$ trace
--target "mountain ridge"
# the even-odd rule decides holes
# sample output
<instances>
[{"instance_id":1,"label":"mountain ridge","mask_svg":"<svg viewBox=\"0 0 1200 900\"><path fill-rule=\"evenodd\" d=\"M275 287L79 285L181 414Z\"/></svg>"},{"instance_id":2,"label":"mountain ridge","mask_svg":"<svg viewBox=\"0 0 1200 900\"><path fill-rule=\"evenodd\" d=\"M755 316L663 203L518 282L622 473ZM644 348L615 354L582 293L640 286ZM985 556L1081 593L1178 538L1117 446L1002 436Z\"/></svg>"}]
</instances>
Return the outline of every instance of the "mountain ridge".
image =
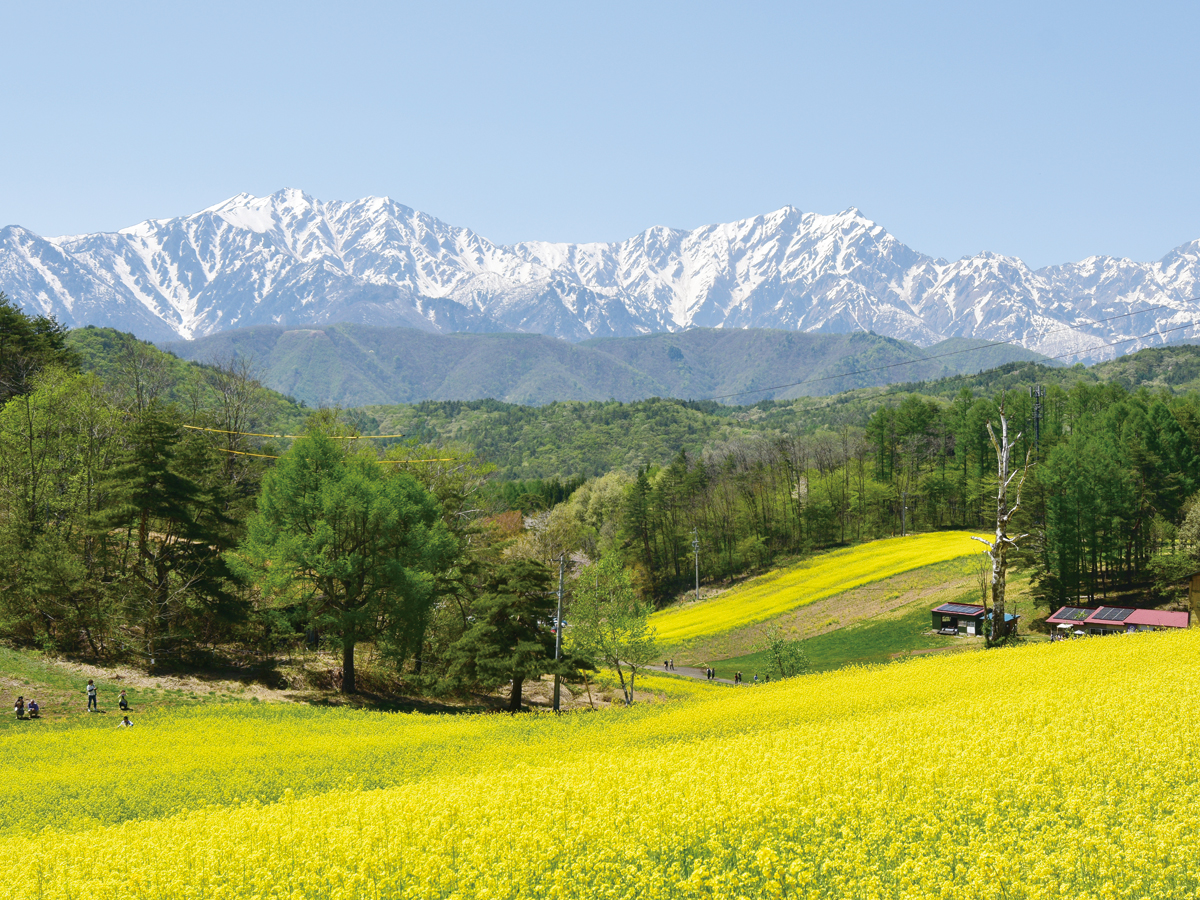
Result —
<instances>
[{"instance_id":1,"label":"mountain ridge","mask_svg":"<svg viewBox=\"0 0 1200 900\"><path fill-rule=\"evenodd\" d=\"M323 202L292 188L265 197L240 194L188 216L148 220L117 232L45 238L14 225L0 230L0 284L18 304L71 325L111 325L153 340L192 339L239 327L328 325L340 322L413 327L436 333L517 331L552 335L573 341L686 330L694 327L771 328L818 333L870 331L928 346L951 337L1010 340L1045 354L1077 353L1083 359L1110 358L1112 341L1130 339L1126 351L1200 334L1200 240L1179 245L1154 263L1098 256L1033 271L1018 258L985 252L955 261L933 258L908 247L854 207L828 216L789 206L749 219L686 230L654 226L624 241L574 244L536 241L502 245L387 198Z\"/></svg>"}]
</instances>

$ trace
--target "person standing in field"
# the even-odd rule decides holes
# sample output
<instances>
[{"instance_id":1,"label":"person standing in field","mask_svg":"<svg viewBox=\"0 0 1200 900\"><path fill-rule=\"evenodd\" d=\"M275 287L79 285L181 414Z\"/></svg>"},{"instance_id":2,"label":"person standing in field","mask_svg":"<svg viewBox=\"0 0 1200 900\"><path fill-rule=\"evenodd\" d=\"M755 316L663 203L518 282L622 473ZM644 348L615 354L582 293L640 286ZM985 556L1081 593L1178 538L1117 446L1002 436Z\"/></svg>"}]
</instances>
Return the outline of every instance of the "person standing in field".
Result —
<instances>
[{"instance_id":1,"label":"person standing in field","mask_svg":"<svg viewBox=\"0 0 1200 900\"><path fill-rule=\"evenodd\" d=\"M93 679L88 679L86 688L87 696L87 707L88 711L98 711L97 702L97 688Z\"/></svg>"}]
</instances>

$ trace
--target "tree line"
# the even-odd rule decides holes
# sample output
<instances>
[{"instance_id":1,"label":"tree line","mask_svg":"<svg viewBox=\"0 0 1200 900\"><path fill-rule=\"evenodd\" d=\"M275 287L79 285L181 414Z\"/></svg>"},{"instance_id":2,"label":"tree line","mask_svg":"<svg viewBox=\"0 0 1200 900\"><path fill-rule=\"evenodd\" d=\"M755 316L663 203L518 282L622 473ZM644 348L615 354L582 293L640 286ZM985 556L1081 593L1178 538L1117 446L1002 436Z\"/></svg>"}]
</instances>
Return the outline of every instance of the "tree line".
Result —
<instances>
[{"instance_id":1,"label":"tree line","mask_svg":"<svg viewBox=\"0 0 1200 900\"><path fill-rule=\"evenodd\" d=\"M662 602L688 588L693 577L693 541L700 544L702 576L707 580L722 580L769 565L780 558L907 532L951 528L976 529L983 535L996 528L997 458L986 429L1004 410L1015 436L1014 464L1031 463L1022 506L1012 530L1030 534L1014 560L1032 573L1036 598L1045 605L1098 601L1131 590L1165 598L1196 562L1200 522L1200 398L1129 390L1120 384L1077 383L1068 388L1052 386L1036 402L1028 388L981 399L965 388L952 400L911 394L895 405L879 405L863 425L803 433L763 432L712 442L696 455L680 450L672 461L590 480L540 520L548 541L622 554L642 591Z\"/></svg>"}]
</instances>

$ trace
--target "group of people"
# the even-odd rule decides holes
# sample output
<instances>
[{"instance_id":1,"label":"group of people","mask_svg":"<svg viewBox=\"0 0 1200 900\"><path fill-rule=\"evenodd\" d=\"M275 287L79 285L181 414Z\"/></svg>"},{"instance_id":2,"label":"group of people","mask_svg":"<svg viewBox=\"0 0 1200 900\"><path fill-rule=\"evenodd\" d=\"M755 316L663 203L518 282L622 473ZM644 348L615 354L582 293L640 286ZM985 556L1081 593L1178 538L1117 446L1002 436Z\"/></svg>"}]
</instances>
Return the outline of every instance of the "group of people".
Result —
<instances>
[{"instance_id":1,"label":"group of people","mask_svg":"<svg viewBox=\"0 0 1200 900\"><path fill-rule=\"evenodd\" d=\"M664 661L664 671L670 671L675 669L673 659L669 659Z\"/></svg>"},{"instance_id":2,"label":"group of people","mask_svg":"<svg viewBox=\"0 0 1200 900\"><path fill-rule=\"evenodd\" d=\"M87 693L88 711L98 711L98 691L93 679L88 679L86 689ZM120 690L117 705L120 710L127 713L130 708L125 690ZM117 727L127 728L134 726L128 715L124 715L121 722L117 723Z\"/></svg>"},{"instance_id":3,"label":"group of people","mask_svg":"<svg viewBox=\"0 0 1200 900\"><path fill-rule=\"evenodd\" d=\"M40 718L40 708L36 700L31 698L27 701L19 695L14 706L14 711L17 719L35 719Z\"/></svg>"},{"instance_id":4,"label":"group of people","mask_svg":"<svg viewBox=\"0 0 1200 900\"><path fill-rule=\"evenodd\" d=\"M27 702L23 696L19 696L14 706L14 710L17 719L35 719L40 718L40 707L32 697ZM87 698L87 712L98 712L98 689L93 679L88 679L85 690ZM125 690L121 690L117 702L118 708L122 711L127 713L130 708L129 702ZM128 715L124 715L118 727L132 727L133 724Z\"/></svg>"},{"instance_id":5,"label":"group of people","mask_svg":"<svg viewBox=\"0 0 1200 900\"><path fill-rule=\"evenodd\" d=\"M744 683L743 674L739 671L735 673L734 680L734 684L737 685ZM754 673L752 683L757 684L759 679L757 674Z\"/></svg>"}]
</instances>

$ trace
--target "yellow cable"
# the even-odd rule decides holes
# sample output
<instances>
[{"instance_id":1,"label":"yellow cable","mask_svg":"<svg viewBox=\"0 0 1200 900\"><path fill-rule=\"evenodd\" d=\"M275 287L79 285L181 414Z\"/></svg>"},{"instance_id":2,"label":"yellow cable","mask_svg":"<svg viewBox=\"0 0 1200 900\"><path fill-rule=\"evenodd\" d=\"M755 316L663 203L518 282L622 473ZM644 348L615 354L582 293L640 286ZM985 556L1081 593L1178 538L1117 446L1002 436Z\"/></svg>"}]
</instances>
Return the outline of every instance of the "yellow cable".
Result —
<instances>
[{"instance_id":1,"label":"yellow cable","mask_svg":"<svg viewBox=\"0 0 1200 900\"><path fill-rule=\"evenodd\" d=\"M262 458L278 459L278 456L245 452L225 449L223 448L215 448L219 452L223 452L236 455L252 456Z\"/></svg>"},{"instance_id":2,"label":"yellow cable","mask_svg":"<svg viewBox=\"0 0 1200 900\"><path fill-rule=\"evenodd\" d=\"M188 429L224 434L294 439L304 437L301 435L275 434L242 432L232 431L188 425L181 426ZM395 438L403 437L403 434L393 434L389 435L373 435L343 436L339 438L348 440L361 439L372 439Z\"/></svg>"},{"instance_id":3,"label":"yellow cable","mask_svg":"<svg viewBox=\"0 0 1200 900\"><path fill-rule=\"evenodd\" d=\"M395 464L413 462L427 462L450 461L456 461L456 458L436 458L432 459L415 459L393 460L379 460L379 462L387 464ZM219 451L231 454L249 456L261 458L279 459L279 456L224 449L225 448L214 448Z\"/></svg>"}]
</instances>

